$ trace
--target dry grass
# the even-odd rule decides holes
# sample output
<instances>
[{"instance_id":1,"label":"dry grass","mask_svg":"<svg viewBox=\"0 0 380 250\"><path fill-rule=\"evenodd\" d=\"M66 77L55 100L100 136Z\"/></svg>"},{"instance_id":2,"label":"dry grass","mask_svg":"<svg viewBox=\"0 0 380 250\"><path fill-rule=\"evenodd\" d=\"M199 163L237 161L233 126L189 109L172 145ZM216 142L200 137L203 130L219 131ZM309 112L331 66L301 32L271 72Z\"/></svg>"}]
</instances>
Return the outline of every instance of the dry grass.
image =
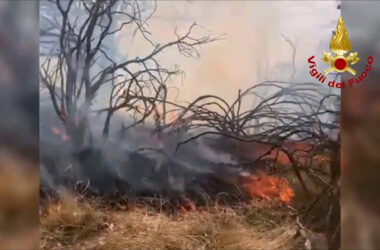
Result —
<instances>
[{"instance_id":1,"label":"dry grass","mask_svg":"<svg viewBox=\"0 0 380 250\"><path fill-rule=\"evenodd\" d=\"M87 238L96 236L105 226L106 217L101 212L96 210L96 205L94 202L84 201L79 201L74 197L68 194L64 194L59 202L50 204L44 209L46 209L41 215L41 248L58 248L71 246L77 242Z\"/></svg>"},{"instance_id":2,"label":"dry grass","mask_svg":"<svg viewBox=\"0 0 380 250\"><path fill-rule=\"evenodd\" d=\"M48 249L63 249L67 248L74 249L292 249L299 243L296 222L287 215L286 208L265 202L254 202L234 208L217 206L189 211L184 213L172 214L155 211L146 206L136 206L126 211L118 211L100 208L92 201L77 201L72 197L66 195L59 203L48 205L46 213L41 216L41 248Z\"/></svg>"}]
</instances>

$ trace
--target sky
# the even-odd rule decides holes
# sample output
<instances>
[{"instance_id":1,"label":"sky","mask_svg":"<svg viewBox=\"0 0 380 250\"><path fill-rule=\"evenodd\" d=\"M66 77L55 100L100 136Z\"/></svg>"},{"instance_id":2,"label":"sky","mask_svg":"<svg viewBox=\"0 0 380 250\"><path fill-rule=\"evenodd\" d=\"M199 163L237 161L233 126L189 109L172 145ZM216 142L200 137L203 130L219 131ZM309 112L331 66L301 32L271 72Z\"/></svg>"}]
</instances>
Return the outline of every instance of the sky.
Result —
<instances>
[{"instance_id":1,"label":"sky","mask_svg":"<svg viewBox=\"0 0 380 250\"><path fill-rule=\"evenodd\" d=\"M160 62L165 65L179 65L186 73L184 79L178 78L173 81L172 85L181 86L177 100L190 101L203 94L214 94L231 101L236 97L239 89L245 89L265 80L289 80L292 72L292 47L282 38L282 34L296 43L296 79L300 81L310 81L307 60L312 54L319 58L322 51L328 51L329 42L336 25L337 20L340 15L336 1L220 1L216 3L212 1L158 1L157 11L149 23L149 29L152 33L154 40L162 44L175 39L174 31L177 27L179 32L183 32L194 22L201 25L213 35L225 35L225 39L203 46L200 50L201 58L187 58L182 56L174 49L160 56ZM117 41L121 55L140 56L146 54L150 51L148 44L137 38L131 43L129 31L123 31L117 37Z\"/></svg>"}]
</instances>

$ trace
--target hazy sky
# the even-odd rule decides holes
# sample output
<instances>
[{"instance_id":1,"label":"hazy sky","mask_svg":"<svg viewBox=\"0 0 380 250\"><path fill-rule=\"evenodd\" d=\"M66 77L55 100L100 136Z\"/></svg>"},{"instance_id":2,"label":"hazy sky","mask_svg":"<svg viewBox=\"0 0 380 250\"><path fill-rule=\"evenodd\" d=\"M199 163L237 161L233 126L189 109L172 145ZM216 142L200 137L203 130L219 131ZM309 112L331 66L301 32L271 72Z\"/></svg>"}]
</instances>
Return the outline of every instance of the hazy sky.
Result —
<instances>
[{"instance_id":1,"label":"hazy sky","mask_svg":"<svg viewBox=\"0 0 380 250\"><path fill-rule=\"evenodd\" d=\"M172 50L160 57L161 64L172 65L177 64L187 73L180 91L179 99L189 101L202 94L215 94L231 101L237 94L239 88L244 89L253 85L262 80L289 80L291 73L291 61L292 49L280 35L283 34L292 40L297 42L297 53L296 60L298 79L310 81L306 73L307 69L307 58L314 54L319 55L321 49L327 51L332 32L335 28L337 20L340 15L336 1L296 1L292 2L274 1L206 1L158 1L158 9L148 24L156 42L163 43L175 39L174 31L176 27L179 32L184 31L194 22L203 26L213 34L218 35L225 34L227 39L203 46L201 50L201 57L197 59L187 58L179 55L176 50ZM131 46L130 37L126 32L117 37L119 44L120 53L126 53L130 56L147 54L150 50L147 44L136 38ZM174 84L181 86L179 77Z\"/></svg>"}]
</instances>

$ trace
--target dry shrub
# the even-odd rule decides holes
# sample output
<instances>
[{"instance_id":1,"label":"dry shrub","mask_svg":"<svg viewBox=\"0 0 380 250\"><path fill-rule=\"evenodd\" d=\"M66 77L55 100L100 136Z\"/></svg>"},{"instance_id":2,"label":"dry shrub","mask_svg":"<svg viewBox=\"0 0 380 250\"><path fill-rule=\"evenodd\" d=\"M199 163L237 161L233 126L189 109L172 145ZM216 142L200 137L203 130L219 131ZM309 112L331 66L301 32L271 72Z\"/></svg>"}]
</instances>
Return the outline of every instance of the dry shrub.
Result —
<instances>
[{"instance_id":1,"label":"dry shrub","mask_svg":"<svg viewBox=\"0 0 380 250\"><path fill-rule=\"evenodd\" d=\"M250 204L242 204L238 207L217 206L189 211L184 213L172 214L155 211L146 206L136 206L127 211L104 210L96 212L92 203L80 203L72 201L62 201L55 205L51 205L46 216L42 217L41 222L43 247L51 249L58 248L65 246L76 249L285 249L294 248L298 241L297 226L289 216L285 219L285 208L264 202L254 202ZM102 224L106 226L99 230ZM270 222L264 222L267 218Z\"/></svg>"}]
</instances>

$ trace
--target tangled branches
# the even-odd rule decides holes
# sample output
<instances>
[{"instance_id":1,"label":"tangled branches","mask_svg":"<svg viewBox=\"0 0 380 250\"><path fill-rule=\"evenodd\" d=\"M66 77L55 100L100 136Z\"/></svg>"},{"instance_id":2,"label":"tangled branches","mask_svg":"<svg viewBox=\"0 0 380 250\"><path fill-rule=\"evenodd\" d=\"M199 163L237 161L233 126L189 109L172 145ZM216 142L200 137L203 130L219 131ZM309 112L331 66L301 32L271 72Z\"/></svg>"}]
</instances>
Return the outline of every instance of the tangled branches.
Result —
<instances>
[{"instance_id":1,"label":"tangled branches","mask_svg":"<svg viewBox=\"0 0 380 250\"><path fill-rule=\"evenodd\" d=\"M156 10L156 2L124 1L92 1L82 0L78 2L71 0L63 2L58 0L44 3L48 13L42 14L41 37L41 54L43 58L40 73L42 83L48 91L55 111L65 126L68 133L73 139L74 144L82 146L85 142L85 134L89 132L88 115L92 111L91 107L100 88L107 86L111 88L104 132L105 138L108 134L109 124L113 113L120 109L124 109L142 114L141 122L154 111L156 101L150 101L159 98L166 99L167 91L166 83L172 76L181 74L181 70L177 67L171 69L161 65L157 59L160 54L171 48L177 48L180 54L189 57L195 57L199 56L198 47L217 40L222 37L212 37L208 34L198 35L200 26L193 23L183 35L176 33L177 38L172 41L162 44L154 42L151 34L147 28L147 22ZM116 34L128 28L134 30L133 37L139 35L151 48L150 52L140 57L130 58L119 58L107 45L114 48L115 44L111 44ZM162 102L163 107L165 111L165 102Z\"/></svg>"}]
</instances>

